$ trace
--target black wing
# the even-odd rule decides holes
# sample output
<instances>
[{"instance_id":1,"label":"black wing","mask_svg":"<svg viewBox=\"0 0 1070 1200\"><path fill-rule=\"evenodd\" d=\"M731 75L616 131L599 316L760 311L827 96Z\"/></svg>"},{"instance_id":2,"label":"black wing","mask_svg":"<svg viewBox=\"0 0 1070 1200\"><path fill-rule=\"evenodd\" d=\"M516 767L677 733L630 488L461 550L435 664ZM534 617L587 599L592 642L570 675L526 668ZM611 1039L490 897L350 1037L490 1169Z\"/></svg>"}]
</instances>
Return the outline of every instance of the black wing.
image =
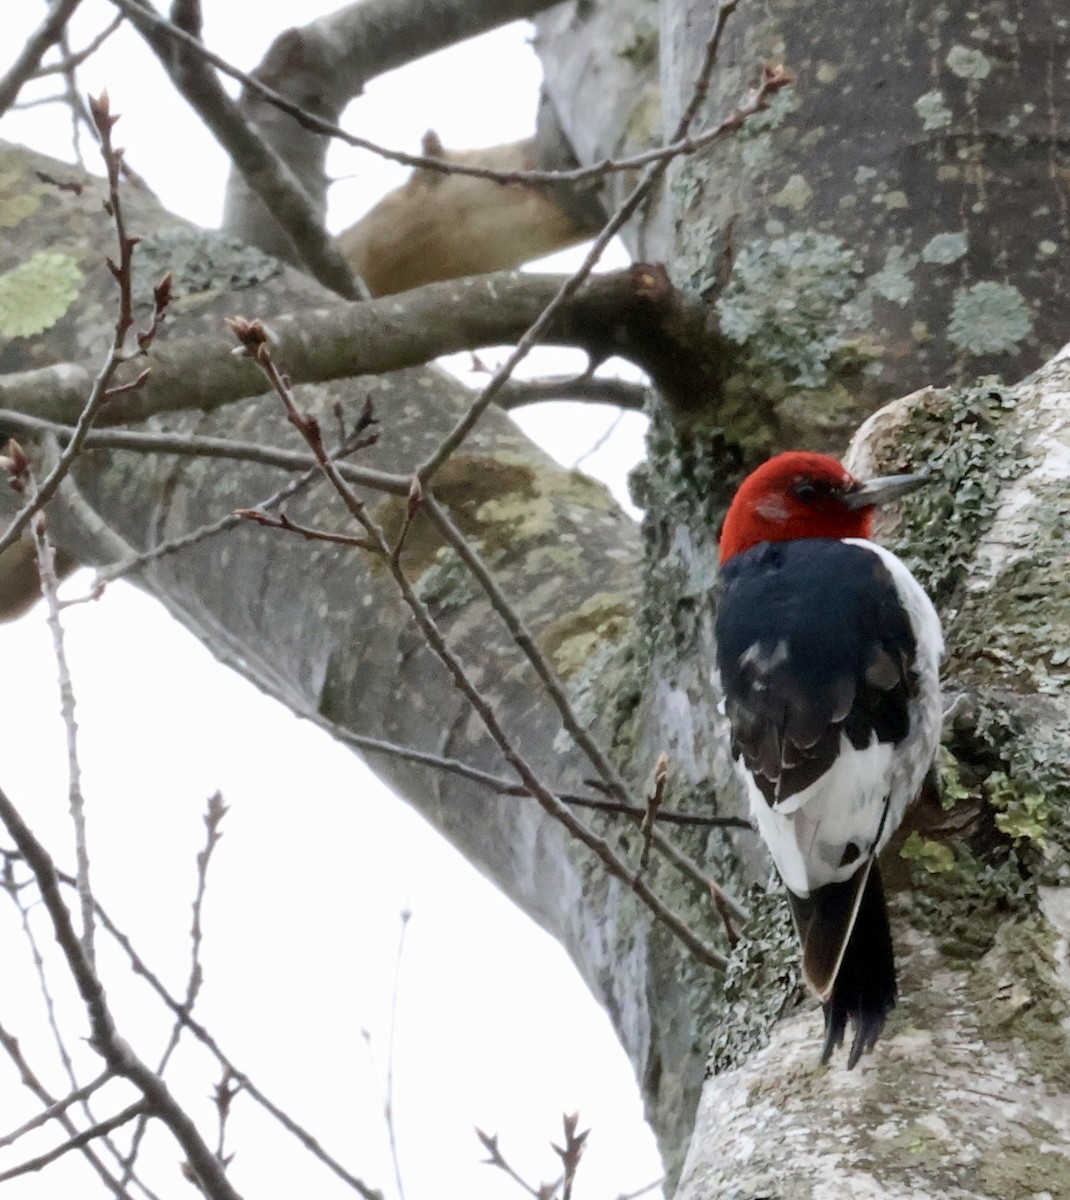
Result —
<instances>
[{"instance_id":1,"label":"black wing","mask_svg":"<svg viewBox=\"0 0 1070 1200\"><path fill-rule=\"evenodd\" d=\"M879 556L863 547L831 539L804 539L762 544L732 558L723 570L716 622L717 658L733 739L733 753L742 758L769 804L775 804L809 787L829 769L839 751L841 732L859 749L869 745L874 734L880 742L899 743L909 732L909 701L917 691L914 636L891 575Z\"/></svg>"}]
</instances>

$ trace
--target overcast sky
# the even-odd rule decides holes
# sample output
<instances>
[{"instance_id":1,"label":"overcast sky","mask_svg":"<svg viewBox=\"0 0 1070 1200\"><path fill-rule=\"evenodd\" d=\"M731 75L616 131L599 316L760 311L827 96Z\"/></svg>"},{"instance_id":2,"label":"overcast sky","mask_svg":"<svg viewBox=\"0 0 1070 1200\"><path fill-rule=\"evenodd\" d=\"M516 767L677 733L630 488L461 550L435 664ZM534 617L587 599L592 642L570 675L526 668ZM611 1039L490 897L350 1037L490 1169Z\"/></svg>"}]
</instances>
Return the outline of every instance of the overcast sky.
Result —
<instances>
[{"instance_id":1,"label":"overcast sky","mask_svg":"<svg viewBox=\"0 0 1070 1200\"><path fill-rule=\"evenodd\" d=\"M209 886L204 953L207 980L197 1012L241 1068L371 1186L396 1194L367 1042L384 1073L401 910L412 910L398 989L394 1113L407 1200L520 1196L515 1184L480 1164L473 1125L500 1133L502 1147L534 1181L554 1176L561 1112L576 1110L593 1129L576 1200L608 1200L656 1179L660 1169L631 1074L608 1025L557 945L512 908L448 846L374 780L355 758L223 669L152 601L118 583L99 602L65 612L77 699L94 874L101 900L173 989L182 990L187 970L189 911L206 797L220 788L230 809ZM479 146L526 136L532 129L540 73L523 25L493 33L372 83L346 116L348 127L384 144L412 151L430 125L448 146ZM209 226L219 223L225 159L134 38L123 31L82 71L85 90L108 89L129 159L172 211ZM65 867L73 863L55 665L41 608L0 632L3 785ZM233 1180L246 1197L352 1195L247 1102L239 1102L232 1122ZM41 1023L39 995L14 906L0 907L1 1022L20 1038L56 1095L65 1089ZM261 0L255 14L230 0L204 0L208 44L248 68L295 11L293 4ZM330 160L338 182L331 192L330 227L343 228L406 174L392 165L342 147ZM101 966L124 1025L149 1061L157 1056L169 1028L145 989L105 947ZM607 410L546 407L525 417L525 426L566 463L585 453L614 418ZM56 105L10 114L0 121L0 137L64 156L70 140L66 117ZM624 471L641 451L642 421L631 415L587 466L624 496ZM83 1195L88 1170L74 1158L48 1172L5 1185L9 1200ZM187 1047L176 1062L173 1087L200 1118L217 1075L202 1053ZM150 1147L154 1181L166 1197L192 1194L177 1172L177 1151L161 1132ZM0 1061L0 1135L35 1110L4 1057ZM42 3L6 4L0 71L44 12ZM72 42L80 45L111 16L105 0L84 0ZM80 1031L77 1003L56 968L57 1001L69 1028ZM0 1169L52 1144L53 1134L0 1153ZM101 1118L130 1100L118 1087L96 1103ZM304 0L299 15L308 20L337 4ZM35 912L42 950L54 967L50 934ZM92 1052L78 1046L84 1080L97 1071ZM85 575L67 584L67 596L86 589Z\"/></svg>"}]
</instances>

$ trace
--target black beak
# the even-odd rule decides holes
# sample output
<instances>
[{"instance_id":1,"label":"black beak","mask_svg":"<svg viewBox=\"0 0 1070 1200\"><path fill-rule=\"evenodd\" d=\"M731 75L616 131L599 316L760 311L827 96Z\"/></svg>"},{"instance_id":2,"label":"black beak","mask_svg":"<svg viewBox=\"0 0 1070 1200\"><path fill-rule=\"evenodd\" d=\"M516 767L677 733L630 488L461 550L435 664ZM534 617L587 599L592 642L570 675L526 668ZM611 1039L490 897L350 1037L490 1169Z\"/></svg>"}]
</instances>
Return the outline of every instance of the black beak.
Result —
<instances>
[{"instance_id":1,"label":"black beak","mask_svg":"<svg viewBox=\"0 0 1070 1200\"><path fill-rule=\"evenodd\" d=\"M859 489L847 493L843 498L844 505L851 509L881 506L898 499L933 481L933 476L928 473L919 473L879 477L866 481Z\"/></svg>"}]
</instances>

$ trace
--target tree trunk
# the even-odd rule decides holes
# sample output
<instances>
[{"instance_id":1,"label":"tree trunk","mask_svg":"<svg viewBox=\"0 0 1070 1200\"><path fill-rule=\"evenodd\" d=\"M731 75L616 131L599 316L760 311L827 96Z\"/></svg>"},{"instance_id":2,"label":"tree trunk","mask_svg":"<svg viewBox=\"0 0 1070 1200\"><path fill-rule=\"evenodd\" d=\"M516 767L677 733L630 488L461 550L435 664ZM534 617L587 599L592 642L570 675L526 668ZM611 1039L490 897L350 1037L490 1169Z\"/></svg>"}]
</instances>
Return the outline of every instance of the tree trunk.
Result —
<instances>
[{"instance_id":1,"label":"tree trunk","mask_svg":"<svg viewBox=\"0 0 1070 1200\"><path fill-rule=\"evenodd\" d=\"M764 57L785 62L800 82L737 136L673 166L667 186L626 231L645 258L665 258L675 283L709 299L740 352L727 381L700 398L688 423L654 409L648 462L636 484L647 514L638 532L597 485L553 465L493 409L436 482L436 492L477 545L564 679L576 709L599 732L638 791L666 750L673 807L738 812L712 669L710 592L722 506L748 462L791 443L842 450L848 433L887 399L917 387L958 385L998 369L1014 376L1039 365L1065 339L1068 268L1065 29L1047 4L1007 19L997 4L890 5L822 4L775 2L734 14L700 126L737 104ZM857 452L879 466L931 464L942 481L909 507L898 536L948 624L946 804L921 807L888 859L903 999L876 1051L853 1073L816 1067L818 1013L799 993L792 936L780 897L766 894L767 859L751 833L673 835L722 885L746 892L754 916L723 978L696 962L637 900L534 805L410 763L369 754L375 768L568 949L630 1054L672 1178L688 1155L680 1194L689 1198L830 1195L997 1197L1070 1194L1067 1026L1067 653L1067 359L1065 355L1022 386L921 392L865 428ZM495 749L422 643L384 574L356 556L244 527L146 567L139 579L221 657L295 709L349 734L381 737L507 774ZM608 0L554 9L538 22L550 102L583 162L657 143L685 106L711 18L706 0ZM49 254L38 339L2 326L1 371L98 355L110 313L99 191L78 199L37 182L32 157L7 153L0 172L0 213L12 218L0 268ZM420 517L405 543L409 573L522 751L551 787L576 787L590 771L485 599ZM77 484L112 533L140 549L269 494L282 480L264 466L96 451L82 463ZM175 269L181 302L171 335L218 337L222 314L264 315L336 304L328 292L258 254L184 227L144 203L133 212L145 272ZM301 403L329 420L336 398L353 415L372 393L383 437L361 461L383 470L410 471L451 427L468 398L431 368L300 389ZM295 446L275 399L268 397L151 422L152 426ZM707 892L656 855L645 878L704 940L720 936ZM68 502L54 517L65 548L88 562L108 558L115 542ZM312 486L288 508L293 519L338 528L343 517L327 492ZM640 835L614 821L593 820L636 864ZM398 529L405 502L374 498L377 516ZM608 208L629 186L614 175L605 187Z\"/></svg>"}]
</instances>

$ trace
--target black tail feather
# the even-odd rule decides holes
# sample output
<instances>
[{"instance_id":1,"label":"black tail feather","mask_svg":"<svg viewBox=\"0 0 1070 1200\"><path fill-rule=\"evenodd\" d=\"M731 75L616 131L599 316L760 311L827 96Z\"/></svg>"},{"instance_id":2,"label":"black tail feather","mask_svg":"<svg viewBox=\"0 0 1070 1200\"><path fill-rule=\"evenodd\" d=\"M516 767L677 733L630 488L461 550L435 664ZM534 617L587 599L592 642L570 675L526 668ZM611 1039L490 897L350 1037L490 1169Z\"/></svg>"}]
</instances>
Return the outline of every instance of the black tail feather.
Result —
<instances>
[{"instance_id":1,"label":"black tail feather","mask_svg":"<svg viewBox=\"0 0 1070 1200\"><path fill-rule=\"evenodd\" d=\"M891 934L879 868L874 861L868 875L852 931L829 998L824 1004L826 1039L821 1061L827 1063L835 1049L842 1043L848 1019L853 1026L854 1036L847 1062L848 1069L852 1069L863 1054L873 1048L897 999L897 987Z\"/></svg>"},{"instance_id":2,"label":"black tail feather","mask_svg":"<svg viewBox=\"0 0 1070 1200\"><path fill-rule=\"evenodd\" d=\"M848 1068L854 1068L862 1054L872 1049L884 1027L888 1014L896 1004L897 992L892 941L878 863L872 861L849 880L817 889L805 900L789 893L803 951L804 974L824 1006L826 1038L821 1060L824 1065L843 1042L848 1020L855 1030L848 1060Z\"/></svg>"}]
</instances>

